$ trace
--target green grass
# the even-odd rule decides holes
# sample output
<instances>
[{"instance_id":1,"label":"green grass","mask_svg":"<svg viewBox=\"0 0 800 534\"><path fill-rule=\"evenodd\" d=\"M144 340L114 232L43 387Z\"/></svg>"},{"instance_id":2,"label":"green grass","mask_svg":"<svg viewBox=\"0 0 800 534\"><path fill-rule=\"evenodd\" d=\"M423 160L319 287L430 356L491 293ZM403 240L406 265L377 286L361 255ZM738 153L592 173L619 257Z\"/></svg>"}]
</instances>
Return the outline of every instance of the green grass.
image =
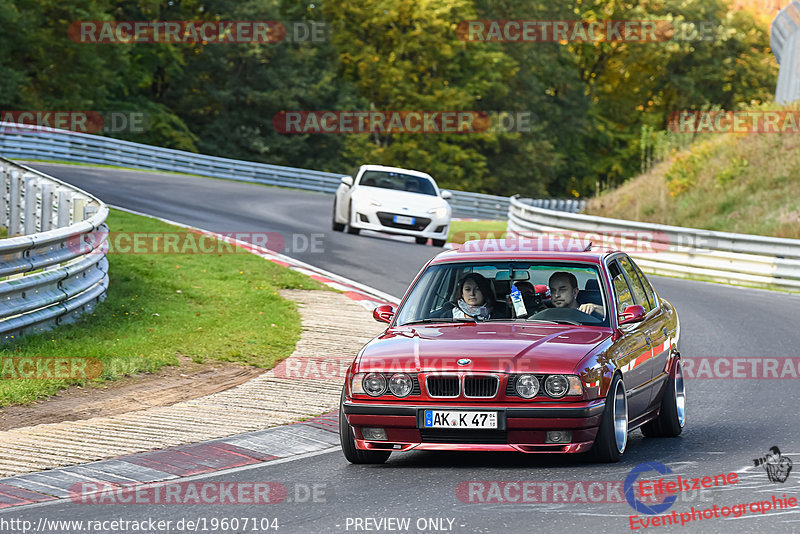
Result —
<instances>
[{"instance_id":1,"label":"green grass","mask_svg":"<svg viewBox=\"0 0 800 534\"><path fill-rule=\"evenodd\" d=\"M479 239L504 238L507 226L507 221L487 220L480 220L478 221L452 221L450 226L448 240L449 242L458 243L463 243L467 240Z\"/></svg>"},{"instance_id":2,"label":"green grass","mask_svg":"<svg viewBox=\"0 0 800 534\"><path fill-rule=\"evenodd\" d=\"M278 296L278 289L326 289L323 285L305 276L238 249L239 253L209 254L109 254L110 284L106 299L93 313L75 324L61 326L47 333L27 336L3 347L0 357L96 358L103 362L103 374L96 381L115 379L141 371L152 372L164 366L177 364L179 354L197 361L219 360L269 368L291 354L300 335L300 317L294 304ZM30 402L82 381L1 379L0 384L0 406ZM152 219L112 210L108 222L112 232L160 233L185 230Z\"/></svg>"}]
</instances>

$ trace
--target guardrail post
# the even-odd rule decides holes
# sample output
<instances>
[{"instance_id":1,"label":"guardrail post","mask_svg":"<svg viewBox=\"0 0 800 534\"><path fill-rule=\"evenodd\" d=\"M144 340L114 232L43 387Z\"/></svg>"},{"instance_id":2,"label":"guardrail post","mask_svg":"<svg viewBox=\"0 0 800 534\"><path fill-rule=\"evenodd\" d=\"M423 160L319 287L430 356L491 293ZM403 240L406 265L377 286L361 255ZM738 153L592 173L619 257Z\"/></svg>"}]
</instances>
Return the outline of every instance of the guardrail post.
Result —
<instances>
[{"instance_id":1,"label":"guardrail post","mask_svg":"<svg viewBox=\"0 0 800 534\"><path fill-rule=\"evenodd\" d=\"M9 215L8 236L12 237L20 234L21 210L20 172L16 171L11 171L10 176L9 209Z\"/></svg>"},{"instance_id":2,"label":"guardrail post","mask_svg":"<svg viewBox=\"0 0 800 534\"><path fill-rule=\"evenodd\" d=\"M25 176L25 185L24 196L25 200L24 223L24 234L27 235L37 233L37 197L39 186L39 181L37 177L33 176Z\"/></svg>"},{"instance_id":3,"label":"guardrail post","mask_svg":"<svg viewBox=\"0 0 800 534\"><path fill-rule=\"evenodd\" d=\"M779 12L771 24L770 39L771 48L780 66L776 88L775 99L777 103L782 104L800 99L800 4L795 0Z\"/></svg>"},{"instance_id":4,"label":"guardrail post","mask_svg":"<svg viewBox=\"0 0 800 534\"><path fill-rule=\"evenodd\" d=\"M40 221L41 232L45 232L51 230L53 227L53 209L55 185L50 183L43 185L42 192L42 199Z\"/></svg>"},{"instance_id":5,"label":"guardrail post","mask_svg":"<svg viewBox=\"0 0 800 534\"><path fill-rule=\"evenodd\" d=\"M57 227L61 228L69 226L71 218L70 215L72 194L68 191L61 188L58 192L57 217Z\"/></svg>"},{"instance_id":6,"label":"guardrail post","mask_svg":"<svg viewBox=\"0 0 800 534\"><path fill-rule=\"evenodd\" d=\"M9 172L5 169L0 169L0 226L8 228L8 201L7 196L9 188L10 178Z\"/></svg>"},{"instance_id":7,"label":"guardrail post","mask_svg":"<svg viewBox=\"0 0 800 534\"><path fill-rule=\"evenodd\" d=\"M85 220L85 216L84 209L87 202L85 198L73 196L72 201L72 224Z\"/></svg>"}]
</instances>

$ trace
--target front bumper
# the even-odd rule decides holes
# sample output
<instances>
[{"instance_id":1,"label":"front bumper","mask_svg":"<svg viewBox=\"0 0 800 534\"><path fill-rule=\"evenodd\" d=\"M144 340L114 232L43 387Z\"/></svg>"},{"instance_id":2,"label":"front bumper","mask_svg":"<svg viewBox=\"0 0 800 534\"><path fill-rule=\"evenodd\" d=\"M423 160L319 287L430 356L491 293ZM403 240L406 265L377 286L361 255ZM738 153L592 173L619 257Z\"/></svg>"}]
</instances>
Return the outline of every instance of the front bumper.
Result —
<instances>
[{"instance_id":1,"label":"front bumper","mask_svg":"<svg viewBox=\"0 0 800 534\"><path fill-rule=\"evenodd\" d=\"M384 405L349 402L343 403L343 410L348 422L354 429L356 446L360 449L405 451L413 449L425 450L504 451L518 451L528 453L577 453L589 450L593 444L606 402L602 399L572 404L568 406L557 406L552 403L540 406L458 405ZM494 430L469 430L429 429L421 428L421 414L424 409L445 410L482 410L498 412L498 428ZM558 430L570 431L573 437L569 443L546 443L546 432ZM361 427L384 428L388 439L384 441L364 440Z\"/></svg>"},{"instance_id":2,"label":"front bumper","mask_svg":"<svg viewBox=\"0 0 800 534\"><path fill-rule=\"evenodd\" d=\"M401 235L439 239L446 239L449 232L450 216L438 217L429 213L400 213L392 211L388 208L371 205L358 205L353 207L350 223L350 227L366 230L370 230ZM393 223L393 219L395 215L414 218L414 224L410 225Z\"/></svg>"}]
</instances>

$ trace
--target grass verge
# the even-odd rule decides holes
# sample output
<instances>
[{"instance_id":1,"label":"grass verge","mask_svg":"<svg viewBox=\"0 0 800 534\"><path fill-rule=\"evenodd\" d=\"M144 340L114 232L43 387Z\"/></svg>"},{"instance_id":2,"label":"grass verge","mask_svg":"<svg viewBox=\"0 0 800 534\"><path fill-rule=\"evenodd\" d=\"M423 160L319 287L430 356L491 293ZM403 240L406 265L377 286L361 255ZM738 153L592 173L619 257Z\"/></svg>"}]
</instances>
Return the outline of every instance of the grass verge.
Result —
<instances>
[{"instance_id":1,"label":"grass verge","mask_svg":"<svg viewBox=\"0 0 800 534\"><path fill-rule=\"evenodd\" d=\"M630 180L618 188L589 201L584 214L721 231L800 239L800 154L797 136L772 133L752 133L748 134L719 134L713 138L694 143L689 149L655 166L651 171Z\"/></svg>"},{"instance_id":2,"label":"grass verge","mask_svg":"<svg viewBox=\"0 0 800 534\"><path fill-rule=\"evenodd\" d=\"M179 354L197 361L218 360L270 368L291 354L300 335L300 317L294 304L278 296L278 289L327 289L323 285L303 275L237 248L237 253L191 254L109 254L110 282L106 300L89 316L74 324L61 326L47 333L27 336L1 348L5 365L7 358L98 358L103 364L102 374L94 383L143 371L152 373L165 365L177 365ZM10 370L3 366L0 370L0 406L29 403L73 384L84 384L86 380L11 379ZM108 223L112 232L161 233L186 231L156 220L111 209Z\"/></svg>"}]
</instances>

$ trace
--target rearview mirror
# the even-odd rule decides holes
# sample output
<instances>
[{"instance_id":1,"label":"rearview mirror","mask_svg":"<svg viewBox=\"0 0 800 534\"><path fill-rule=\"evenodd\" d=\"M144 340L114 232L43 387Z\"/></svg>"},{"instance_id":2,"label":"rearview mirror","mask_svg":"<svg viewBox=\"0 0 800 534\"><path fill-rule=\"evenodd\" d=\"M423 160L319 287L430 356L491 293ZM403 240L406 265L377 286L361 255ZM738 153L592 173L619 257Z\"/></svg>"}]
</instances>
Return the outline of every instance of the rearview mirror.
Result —
<instances>
[{"instance_id":1,"label":"rearview mirror","mask_svg":"<svg viewBox=\"0 0 800 534\"><path fill-rule=\"evenodd\" d=\"M440 193L440 197L443 199L447 200L451 198L452 198L452 194L450 191L446 190L441 190Z\"/></svg>"},{"instance_id":2,"label":"rearview mirror","mask_svg":"<svg viewBox=\"0 0 800 534\"><path fill-rule=\"evenodd\" d=\"M624 309L623 313L619 315L619 325L630 324L641 322L645 316L645 310L643 306L639 305L629 305Z\"/></svg>"},{"instance_id":3,"label":"rearview mirror","mask_svg":"<svg viewBox=\"0 0 800 534\"><path fill-rule=\"evenodd\" d=\"M349 176L344 176L341 178L341 182L351 188L354 182L353 177Z\"/></svg>"},{"instance_id":4,"label":"rearview mirror","mask_svg":"<svg viewBox=\"0 0 800 534\"><path fill-rule=\"evenodd\" d=\"M376 321L388 323L392 323L391 322L395 314L395 307L389 304L385 304L377 307L373 310L373 317Z\"/></svg>"}]
</instances>

